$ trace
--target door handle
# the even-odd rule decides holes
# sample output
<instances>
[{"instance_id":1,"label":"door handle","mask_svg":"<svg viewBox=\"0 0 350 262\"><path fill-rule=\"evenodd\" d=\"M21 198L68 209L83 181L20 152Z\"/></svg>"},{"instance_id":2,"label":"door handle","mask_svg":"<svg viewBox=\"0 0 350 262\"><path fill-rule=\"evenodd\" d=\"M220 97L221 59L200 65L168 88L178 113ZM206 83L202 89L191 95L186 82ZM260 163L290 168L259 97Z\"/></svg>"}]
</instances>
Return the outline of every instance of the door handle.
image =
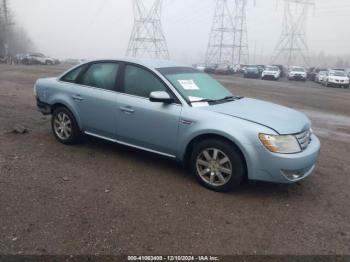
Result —
<instances>
[{"instance_id":1,"label":"door handle","mask_svg":"<svg viewBox=\"0 0 350 262\"><path fill-rule=\"evenodd\" d=\"M84 100L80 95L76 95L72 96L73 100L78 101L76 102L80 102Z\"/></svg>"},{"instance_id":2,"label":"door handle","mask_svg":"<svg viewBox=\"0 0 350 262\"><path fill-rule=\"evenodd\" d=\"M132 114L136 111L130 106L121 106L120 109L122 112L129 114Z\"/></svg>"}]
</instances>

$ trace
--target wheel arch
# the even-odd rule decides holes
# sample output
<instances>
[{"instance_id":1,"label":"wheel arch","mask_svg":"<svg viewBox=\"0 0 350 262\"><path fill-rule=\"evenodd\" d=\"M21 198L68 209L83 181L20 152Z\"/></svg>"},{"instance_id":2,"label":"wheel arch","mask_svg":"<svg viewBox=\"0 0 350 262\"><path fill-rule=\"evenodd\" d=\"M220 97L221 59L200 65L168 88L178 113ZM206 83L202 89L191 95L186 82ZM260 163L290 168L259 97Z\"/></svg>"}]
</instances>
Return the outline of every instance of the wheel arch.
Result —
<instances>
[{"instance_id":1,"label":"wheel arch","mask_svg":"<svg viewBox=\"0 0 350 262\"><path fill-rule=\"evenodd\" d=\"M240 154L242 158L244 163L245 173L245 179L249 178L248 177L248 172L247 157L245 151L238 141L233 141L233 139L227 137L221 134L211 133L203 133L205 134L200 134L191 139L190 141L187 145L184 152L182 159L183 163L185 167L189 167L190 157L195 144L200 142L201 141L209 139L216 139L223 140L235 147Z\"/></svg>"},{"instance_id":2,"label":"wheel arch","mask_svg":"<svg viewBox=\"0 0 350 262\"><path fill-rule=\"evenodd\" d=\"M81 122L77 112L73 108L72 106L68 105L68 104L61 101L57 101L53 103L50 108L51 114L52 115L54 111L58 108L63 107L70 111L73 115L77 123L80 130L82 129Z\"/></svg>"}]
</instances>

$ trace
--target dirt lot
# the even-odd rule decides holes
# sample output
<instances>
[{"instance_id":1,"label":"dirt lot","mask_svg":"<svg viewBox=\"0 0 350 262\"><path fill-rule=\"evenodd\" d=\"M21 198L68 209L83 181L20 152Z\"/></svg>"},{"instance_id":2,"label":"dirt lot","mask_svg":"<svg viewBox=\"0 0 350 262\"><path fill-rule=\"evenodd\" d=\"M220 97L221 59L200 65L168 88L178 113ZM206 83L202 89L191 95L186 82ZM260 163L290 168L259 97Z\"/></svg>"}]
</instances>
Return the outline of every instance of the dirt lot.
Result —
<instances>
[{"instance_id":1,"label":"dirt lot","mask_svg":"<svg viewBox=\"0 0 350 262\"><path fill-rule=\"evenodd\" d=\"M49 118L39 114L36 110L33 94L33 86L37 78L57 75L66 70L64 66L49 67L39 66L10 66L0 65L0 254L205 254L350 254L350 90L325 88L314 83L250 80L233 77L220 77L221 81L236 94L267 100L302 110L313 120L315 132L320 136L322 144L321 158L314 174L301 183L289 186L261 183L250 183L231 193L223 194L212 192L198 185L194 179L175 163L157 156L87 137L82 144L72 147L59 144L51 134ZM22 124L30 130L27 134L20 135L10 132L15 124Z\"/></svg>"}]
</instances>

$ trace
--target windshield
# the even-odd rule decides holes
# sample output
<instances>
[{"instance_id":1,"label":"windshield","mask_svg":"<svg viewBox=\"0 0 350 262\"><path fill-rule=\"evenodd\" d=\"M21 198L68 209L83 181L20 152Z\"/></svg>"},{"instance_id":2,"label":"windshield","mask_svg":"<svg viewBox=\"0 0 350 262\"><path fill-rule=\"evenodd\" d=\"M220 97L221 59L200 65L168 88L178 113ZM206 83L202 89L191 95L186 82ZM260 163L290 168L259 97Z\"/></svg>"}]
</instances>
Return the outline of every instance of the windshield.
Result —
<instances>
[{"instance_id":1,"label":"windshield","mask_svg":"<svg viewBox=\"0 0 350 262\"><path fill-rule=\"evenodd\" d=\"M292 68L292 70L290 71L297 72L305 72L305 69L303 68Z\"/></svg>"},{"instance_id":2,"label":"windshield","mask_svg":"<svg viewBox=\"0 0 350 262\"><path fill-rule=\"evenodd\" d=\"M269 66L268 67L267 66L265 70L268 71L278 71L279 69L277 67Z\"/></svg>"},{"instance_id":3,"label":"windshield","mask_svg":"<svg viewBox=\"0 0 350 262\"><path fill-rule=\"evenodd\" d=\"M222 100L228 97L232 97L231 93L217 81L208 75L197 70L192 68L180 67L173 67L171 68L162 68L157 70L168 79L185 99L189 102L194 102L204 100Z\"/></svg>"},{"instance_id":4,"label":"windshield","mask_svg":"<svg viewBox=\"0 0 350 262\"><path fill-rule=\"evenodd\" d=\"M343 77L347 76L345 72L341 71L333 71L328 75L332 76L336 76Z\"/></svg>"}]
</instances>

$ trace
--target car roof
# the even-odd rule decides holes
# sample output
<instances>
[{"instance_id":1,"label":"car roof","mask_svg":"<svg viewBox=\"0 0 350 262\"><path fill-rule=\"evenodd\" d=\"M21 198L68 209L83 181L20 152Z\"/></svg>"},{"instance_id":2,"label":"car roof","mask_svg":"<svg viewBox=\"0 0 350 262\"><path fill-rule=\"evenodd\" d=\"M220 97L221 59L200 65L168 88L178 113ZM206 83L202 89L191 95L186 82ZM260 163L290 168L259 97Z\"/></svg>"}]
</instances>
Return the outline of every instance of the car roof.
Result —
<instances>
[{"instance_id":1,"label":"car roof","mask_svg":"<svg viewBox=\"0 0 350 262\"><path fill-rule=\"evenodd\" d=\"M111 61L117 61L133 63L137 64L153 69L165 68L174 67L192 67L192 66L185 64L184 64L169 60L154 59L138 58L116 58L114 59L101 59L88 61L88 63L94 62Z\"/></svg>"}]
</instances>

